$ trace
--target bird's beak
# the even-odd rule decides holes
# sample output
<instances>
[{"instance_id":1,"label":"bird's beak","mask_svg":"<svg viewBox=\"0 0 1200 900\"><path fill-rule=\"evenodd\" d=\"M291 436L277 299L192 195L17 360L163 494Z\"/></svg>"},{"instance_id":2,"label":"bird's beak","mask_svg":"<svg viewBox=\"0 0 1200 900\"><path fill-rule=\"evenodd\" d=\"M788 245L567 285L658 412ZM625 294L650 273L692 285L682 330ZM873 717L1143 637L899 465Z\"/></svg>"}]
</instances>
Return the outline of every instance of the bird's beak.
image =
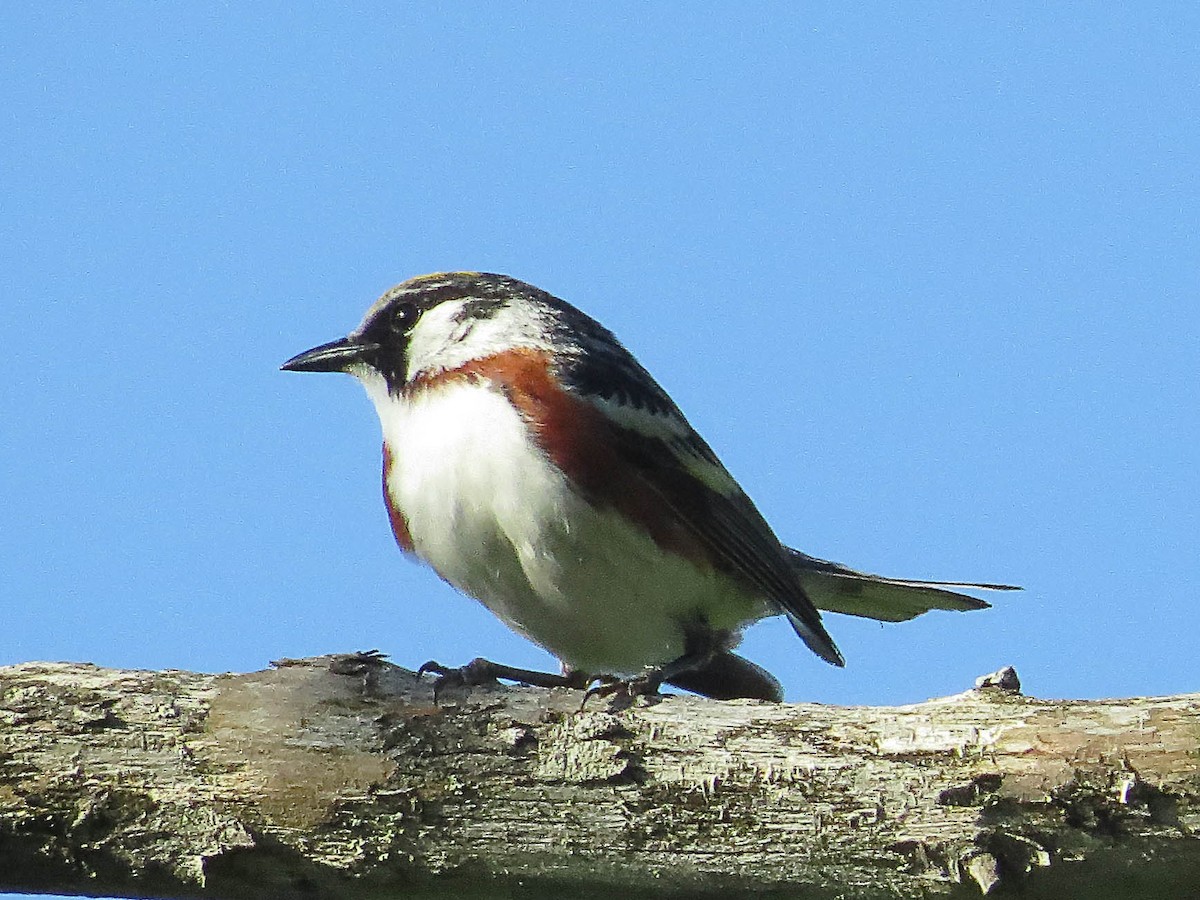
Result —
<instances>
[{"instance_id":1,"label":"bird's beak","mask_svg":"<svg viewBox=\"0 0 1200 900\"><path fill-rule=\"evenodd\" d=\"M378 344L363 341L353 336L349 336L318 346L292 357L281 366L281 370L307 372L346 372L357 363L363 363L367 354L379 348Z\"/></svg>"}]
</instances>

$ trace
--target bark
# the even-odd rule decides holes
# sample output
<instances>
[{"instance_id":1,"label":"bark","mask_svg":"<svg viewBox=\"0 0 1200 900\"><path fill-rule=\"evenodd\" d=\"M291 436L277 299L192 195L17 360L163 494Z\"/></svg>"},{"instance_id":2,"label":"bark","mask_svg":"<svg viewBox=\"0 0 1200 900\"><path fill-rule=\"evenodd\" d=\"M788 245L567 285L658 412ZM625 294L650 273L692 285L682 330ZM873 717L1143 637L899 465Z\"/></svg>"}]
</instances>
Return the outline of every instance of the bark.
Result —
<instances>
[{"instance_id":1,"label":"bark","mask_svg":"<svg viewBox=\"0 0 1200 900\"><path fill-rule=\"evenodd\" d=\"M1025 897L1191 897L1200 883L1200 695L1108 701L1046 701L1023 696L1009 683L902 708L857 708L670 697L617 712L595 699L581 712L579 692L513 687L454 689L433 700L431 682L392 665L323 657L241 675L106 670L87 665L35 663L0 668L0 890L168 897L649 897L731 895L820 898L965 897L1018 888Z\"/></svg>"}]
</instances>

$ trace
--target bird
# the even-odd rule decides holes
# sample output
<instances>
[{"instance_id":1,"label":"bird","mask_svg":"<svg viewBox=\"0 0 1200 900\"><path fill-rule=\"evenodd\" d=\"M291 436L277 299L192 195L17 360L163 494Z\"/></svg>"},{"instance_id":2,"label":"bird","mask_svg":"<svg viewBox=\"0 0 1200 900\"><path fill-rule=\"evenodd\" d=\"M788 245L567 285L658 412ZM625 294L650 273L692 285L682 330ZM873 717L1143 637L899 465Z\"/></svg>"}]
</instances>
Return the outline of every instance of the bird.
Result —
<instances>
[{"instance_id":1,"label":"bird","mask_svg":"<svg viewBox=\"0 0 1200 900\"><path fill-rule=\"evenodd\" d=\"M566 685L620 697L656 695L664 684L715 699L783 700L782 687L774 675L734 651L746 626L767 616L784 615L797 635L822 660L839 668L846 662L823 623L821 610L890 621L904 621L932 609L977 610L990 604L961 590L1010 590L1013 585L886 578L811 556L783 544L745 492L663 388L606 327L573 305L514 277L482 272L444 272L410 278L383 293L349 335L302 352L281 365L285 371L349 373L363 383L383 430L383 496L396 543L461 592L477 599L503 622L559 659L561 672L542 673L478 659L457 668L431 661L421 668L444 683L478 684L502 678L537 686Z\"/></svg>"}]
</instances>

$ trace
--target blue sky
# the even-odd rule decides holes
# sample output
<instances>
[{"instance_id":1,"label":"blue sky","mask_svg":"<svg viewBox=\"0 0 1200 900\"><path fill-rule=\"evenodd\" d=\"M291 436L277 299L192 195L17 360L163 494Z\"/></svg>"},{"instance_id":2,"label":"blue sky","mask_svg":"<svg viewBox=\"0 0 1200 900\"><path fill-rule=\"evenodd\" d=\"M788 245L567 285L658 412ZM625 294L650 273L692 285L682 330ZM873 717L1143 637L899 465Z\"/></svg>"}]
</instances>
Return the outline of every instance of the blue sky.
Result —
<instances>
[{"instance_id":1,"label":"blue sky","mask_svg":"<svg viewBox=\"0 0 1200 900\"><path fill-rule=\"evenodd\" d=\"M0 56L0 222L5 351L0 357L0 599L0 662L57 659L133 667L252 671L274 658L378 647L404 665L487 656L516 665L549 666L549 658L395 550L379 495L379 425L352 378L279 373L287 356L345 333L384 288L414 274L450 268L506 272L561 295L609 325L666 386L786 541L818 555L889 575L1010 581L1027 587L980 614L940 614L895 626L829 617L848 668L824 666L776 619L750 629L744 649L782 679L790 699L862 704L907 703L968 688L974 677L1011 662L1036 696L1093 697L1195 691L1200 333L1198 290L1197 8L943 4L847 12L838 4L653 5L467 4L295 8L289 5L10 5L0 16L7 38Z\"/></svg>"}]
</instances>

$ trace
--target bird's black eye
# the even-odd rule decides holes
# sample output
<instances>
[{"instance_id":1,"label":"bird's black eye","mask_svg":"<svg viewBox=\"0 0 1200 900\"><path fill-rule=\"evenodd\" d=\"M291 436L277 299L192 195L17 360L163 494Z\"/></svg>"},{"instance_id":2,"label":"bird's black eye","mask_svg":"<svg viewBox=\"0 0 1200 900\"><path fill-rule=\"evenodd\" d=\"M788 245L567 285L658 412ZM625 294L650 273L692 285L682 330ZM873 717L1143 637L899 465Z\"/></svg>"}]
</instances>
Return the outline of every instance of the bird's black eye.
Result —
<instances>
[{"instance_id":1,"label":"bird's black eye","mask_svg":"<svg viewBox=\"0 0 1200 900\"><path fill-rule=\"evenodd\" d=\"M398 334L405 334L410 331L417 318L417 309L413 303L398 303L391 312L389 320L389 327L392 332Z\"/></svg>"}]
</instances>

